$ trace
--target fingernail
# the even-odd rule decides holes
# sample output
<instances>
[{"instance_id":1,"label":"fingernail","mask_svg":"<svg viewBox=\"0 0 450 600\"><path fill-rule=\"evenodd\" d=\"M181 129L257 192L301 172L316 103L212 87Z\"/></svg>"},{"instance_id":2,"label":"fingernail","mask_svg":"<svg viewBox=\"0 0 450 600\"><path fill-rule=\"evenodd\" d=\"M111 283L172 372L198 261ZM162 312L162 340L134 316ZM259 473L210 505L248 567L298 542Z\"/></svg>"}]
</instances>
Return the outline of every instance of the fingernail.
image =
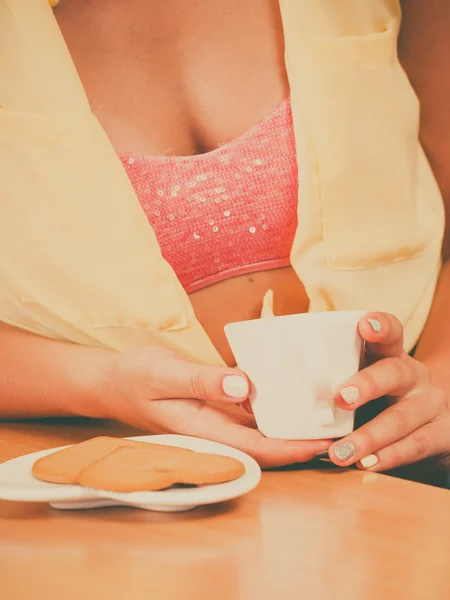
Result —
<instances>
[{"instance_id":1,"label":"fingernail","mask_svg":"<svg viewBox=\"0 0 450 600\"><path fill-rule=\"evenodd\" d=\"M376 455L372 454L366 457L365 457L360 460L361 465L365 468L371 468L375 466L379 461Z\"/></svg>"},{"instance_id":2,"label":"fingernail","mask_svg":"<svg viewBox=\"0 0 450 600\"><path fill-rule=\"evenodd\" d=\"M340 395L345 402L345 403L350 405L354 403L358 400L360 396L359 389L355 386L348 386L340 389Z\"/></svg>"},{"instance_id":3,"label":"fingernail","mask_svg":"<svg viewBox=\"0 0 450 600\"><path fill-rule=\"evenodd\" d=\"M315 457L319 459L322 458L329 458L329 454L328 450L323 450L325 451L321 451L317 453L316 453Z\"/></svg>"},{"instance_id":4,"label":"fingernail","mask_svg":"<svg viewBox=\"0 0 450 600\"><path fill-rule=\"evenodd\" d=\"M381 323L377 320L369 318L367 320L372 327L375 333L379 333L381 330Z\"/></svg>"},{"instance_id":5,"label":"fingernail","mask_svg":"<svg viewBox=\"0 0 450 600\"><path fill-rule=\"evenodd\" d=\"M356 449L355 445L349 442L343 442L333 447L333 452L336 457L339 461L344 462L348 461L355 453Z\"/></svg>"},{"instance_id":6,"label":"fingernail","mask_svg":"<svg viewBox=\"0 0 450 600\"><path fill-rule=\"evenodd\" d=\"M247 381L244 377L237 375L230 375L224 377L222 381L222 388L224 393L228 396L237 399L244 399L248 397L249 393L249 386Z\"/></svg>"}]
</instances>

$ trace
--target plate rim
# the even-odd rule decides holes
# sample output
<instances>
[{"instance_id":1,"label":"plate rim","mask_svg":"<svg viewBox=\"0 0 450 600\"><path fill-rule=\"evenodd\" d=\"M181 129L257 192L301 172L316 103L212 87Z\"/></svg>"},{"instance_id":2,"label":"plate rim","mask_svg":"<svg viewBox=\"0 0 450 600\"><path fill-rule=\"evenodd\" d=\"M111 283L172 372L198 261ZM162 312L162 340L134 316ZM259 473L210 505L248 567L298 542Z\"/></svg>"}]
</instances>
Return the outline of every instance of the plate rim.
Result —
<instances>
[{"instance_id":1,"label":"plate rim","mask_svg":"<svg viewBox=\"0 0 450 600\"><path fill-rule=\"evenodd\" d=\"M146 434L137 436L130 436L119 438L154 443L161 443L177 447L204 446L204 452L213 452L214 448L222 454L235 458L243 463L245 468L244 474L236 480L220 484L184 489L179 488L155 491L145 491L121 493L83 487L76 485L54 484L42 482L47 487L38 489L34 488L34 494L30 494L32 486L28 487L28 497L17 492L8 494L6 490L1 489L8 485L1 481L2 467L21 461L29 461L32 456L34 460L74 445L79 442L26 454L6 461L0 465L0 500L23 502L68 504L88 502L93 500L110 499L130 506L151 505L155 507L162 506L197 506L227 501L244 495L256 488L260 481L262 475L260 466L252 457L242 451L222 443L192 436L186 436L178 434ZM196 447L196 451L202 452Z\"/></svg>"}]
</instances>

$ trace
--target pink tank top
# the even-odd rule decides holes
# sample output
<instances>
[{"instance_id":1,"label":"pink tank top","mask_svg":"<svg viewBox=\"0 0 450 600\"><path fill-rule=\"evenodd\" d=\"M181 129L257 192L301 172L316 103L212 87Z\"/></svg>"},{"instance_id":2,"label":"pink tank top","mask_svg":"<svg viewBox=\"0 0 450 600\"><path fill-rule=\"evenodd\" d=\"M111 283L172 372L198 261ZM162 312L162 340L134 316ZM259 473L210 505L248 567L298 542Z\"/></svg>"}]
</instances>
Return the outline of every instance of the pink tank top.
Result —
<instances>
[{"instance_id":1,"label":"pink tank top","mask_svg":"<svg viewBox=\"0 0 450 600\"><path fill-rule=\"evenodd\" d=\"M234 276L288 265L290 252L297 225L297 166L290 100L287 99L258 124L233 140L206 154L185 157L149 156L121 153L120 157L145 213L156 234L163 256L171 265L185 290L189 292Z\"/></svg>"}]
</instances>

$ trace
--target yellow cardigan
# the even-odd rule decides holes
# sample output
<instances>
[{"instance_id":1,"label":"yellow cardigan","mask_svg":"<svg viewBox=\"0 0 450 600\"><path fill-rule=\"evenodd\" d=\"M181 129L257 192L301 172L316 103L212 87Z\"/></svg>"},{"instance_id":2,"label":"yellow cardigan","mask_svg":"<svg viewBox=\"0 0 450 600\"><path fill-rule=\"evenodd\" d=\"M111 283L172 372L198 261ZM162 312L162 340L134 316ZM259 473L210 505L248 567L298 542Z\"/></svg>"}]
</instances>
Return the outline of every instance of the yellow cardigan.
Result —
<instances>
[{"instance_id":1,"label":"yellow cardigan","mask_svg":"<svg viewBox=\"0 0 450 600\"><path fill-rule=\"evenodd\" d=\"M163 343L197 360L220 364L222 360L196 319L189 300L170 267L163 259L157 242L113 147L90 109L87 98L47 0L0 0L0 251L0 321L52 338L120 350L143 344ZM353 309L390 311L404 322L407 349L412 347L421 332L430 307L439 270L444 218L442 199L418 140L419 104L398 61L396 45L400 19L399 0L280 0L296 139L299 174L298 228L291 254L291 264L307 289L311 311Z\"/></svg>"}]
</instances>

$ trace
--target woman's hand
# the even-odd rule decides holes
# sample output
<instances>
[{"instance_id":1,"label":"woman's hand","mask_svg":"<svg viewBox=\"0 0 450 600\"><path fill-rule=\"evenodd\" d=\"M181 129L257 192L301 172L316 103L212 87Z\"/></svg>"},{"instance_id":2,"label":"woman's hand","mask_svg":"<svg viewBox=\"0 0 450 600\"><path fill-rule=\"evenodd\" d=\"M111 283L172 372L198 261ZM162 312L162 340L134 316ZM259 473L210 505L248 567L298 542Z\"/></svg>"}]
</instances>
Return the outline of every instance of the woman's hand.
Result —
<instances>
[{"instance_id":1,"label":"woman's hand","mask_svg":"<svg viewBox=\"0 0 450 600\"><path fill-rule=\"evenodd\" d=\"M385 471L435 455L445 454L450 451L450 411L448 399L443 391L434 385L426 366L408 355L403 348L403 331L401 323L393 316L383 313L370 313L359 322L359 333L366 342L366 351L368 366L352 377L337 391L335 402L342 409L353 410L366 403L386 395L391 399L390 407L368 423L333 445L329 452L331 460L339 466L347 466L356 463L358 467L375 471Z\"/></svg>"},{"instance_id":2,"label":"woman's hand","mask_svg":"<svg viewBox=\"0 0 450 600\"><path fill-rule=\"evenodd\" d=\"M116 419L156 433L176 433L203 438L223 443L239 449L251 455L264 467L278 466L311 460L319 452L327 449L331 445L331 440L307 441L287 441L267 438L256 429L253 416L237 405L248 398L250 387L247 377L237 369L197 364L184 359L171 350L157 346L141 348L126 352L116 357L106 376L111 395L107 402L97 409L99 416Z\"/></svg>"}]
</instances>

